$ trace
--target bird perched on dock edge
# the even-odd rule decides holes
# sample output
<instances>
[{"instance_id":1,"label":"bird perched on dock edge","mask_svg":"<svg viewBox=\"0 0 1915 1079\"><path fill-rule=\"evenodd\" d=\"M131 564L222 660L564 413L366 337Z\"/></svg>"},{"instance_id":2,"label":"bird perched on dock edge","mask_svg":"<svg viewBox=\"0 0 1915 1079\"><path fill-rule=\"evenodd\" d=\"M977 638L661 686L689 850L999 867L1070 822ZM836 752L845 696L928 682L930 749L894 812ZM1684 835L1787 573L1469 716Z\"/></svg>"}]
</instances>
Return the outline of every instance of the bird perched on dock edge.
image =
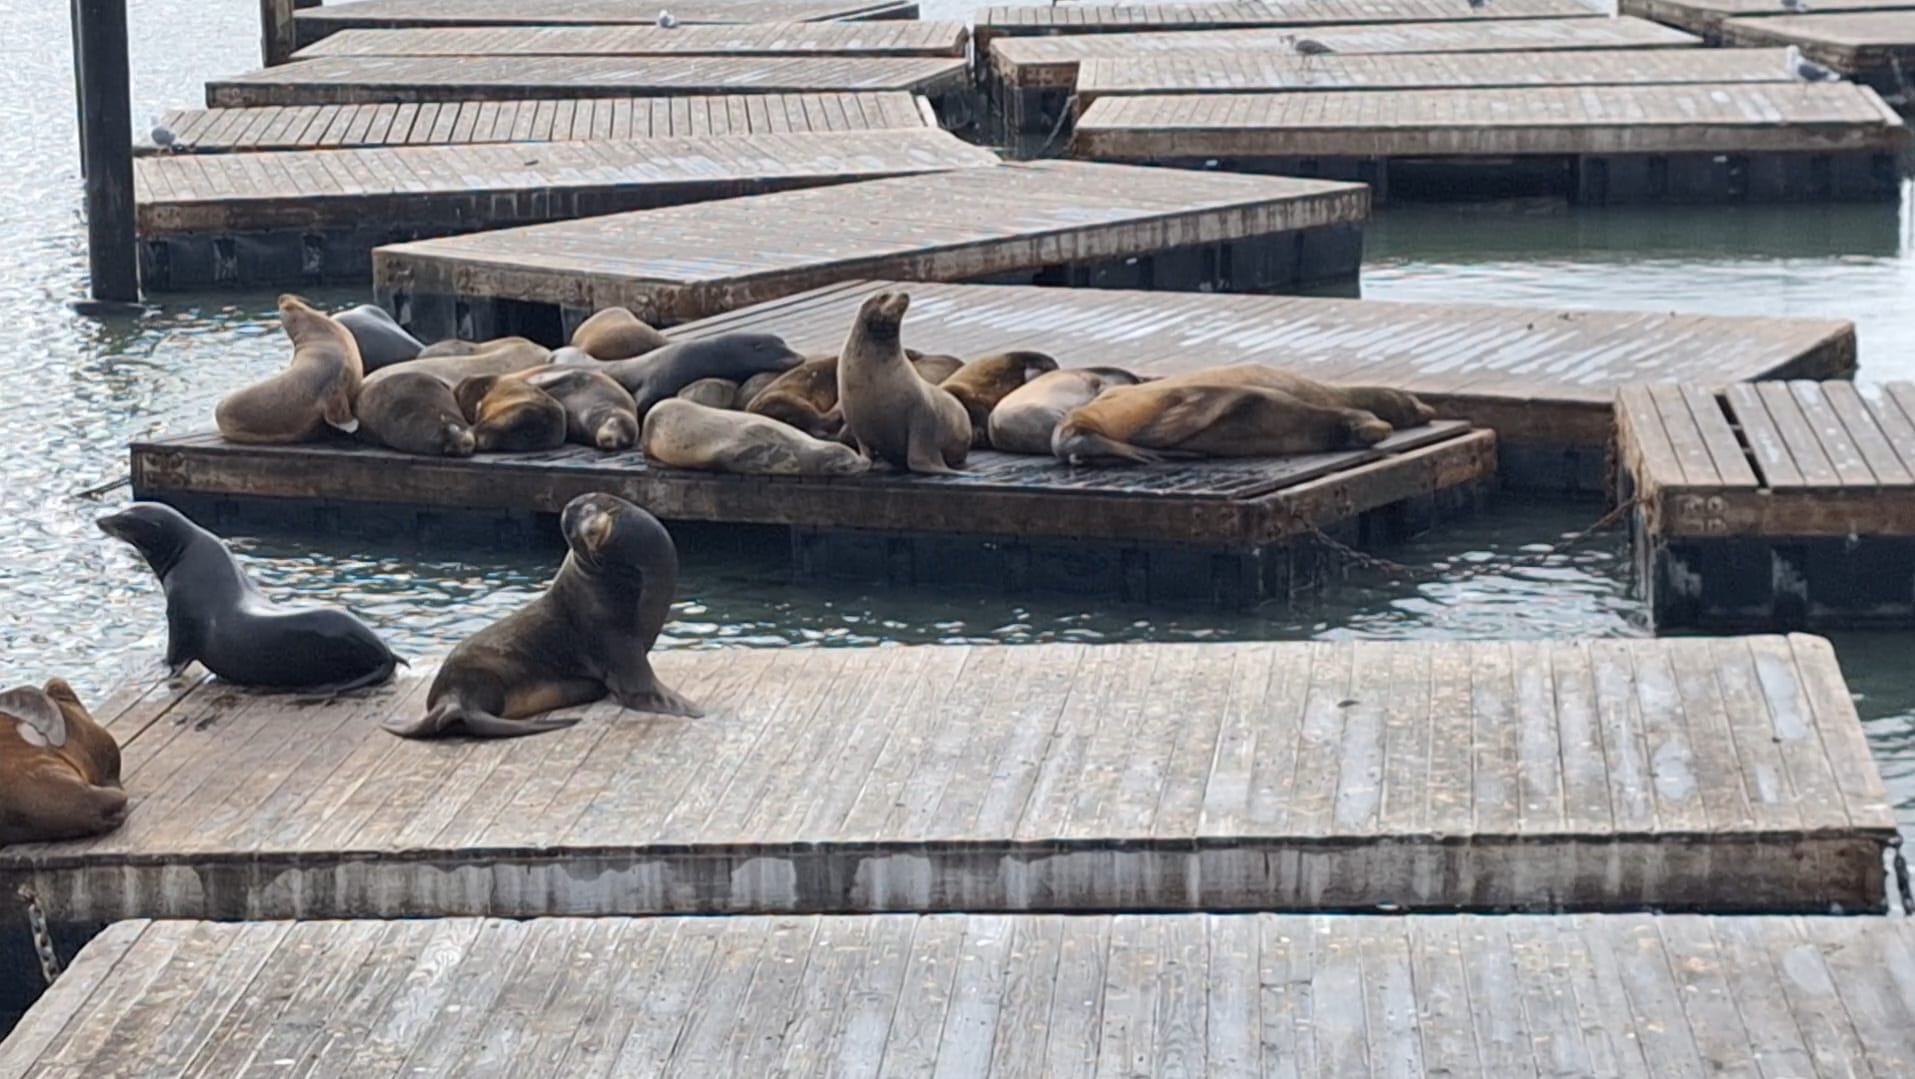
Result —
<instances>
[{"instance_id":1,"label":"bird perched on dock edge","mask_svg":"<svg viewBox=\"0 0 1915 1079\"><path fill-rule=\"evenodd\" d=\"M661 10L657 19L657 24L660 28L671 29L676 27L678 23L675 17L671 15L668 10Z\"/></svg>"},{"instance_id":2,"label":"bird perched on dock edge","mask_svg":"<svg viewBox=\"0 0 1915 1079\"><path fill-rule=\"evenodd\" d=\"M1832 69L1804 57L1797 46L1789 45L1786 51L1785 61L1787 69L1793 77L1806 82L1821 82L1840 81L1841 76Z\"/></svg>"},{"instance_id":3,"label":"bird perched on dock edge","mask_svg":"<svg viewBox=\"0 0 1915 1079\"><path fill-rule=\"evenodd\" d=\"M1806 0L1780 0L1781 6L1789 12L1799 14L1809 12L1809 5Z\"/></svg>"},{"instance_id":4,"label":"bird perched on dock edge","mask_svg":"<svg viewBox=\"0 0 1915 1079\"><path fill-rule=\"evenodd\" d=\"M156 116L149 136L154 145L166 152L171 153L178 152L183 149L178 142L174 133L160 122Z\"/></svg>"}]
</instances>

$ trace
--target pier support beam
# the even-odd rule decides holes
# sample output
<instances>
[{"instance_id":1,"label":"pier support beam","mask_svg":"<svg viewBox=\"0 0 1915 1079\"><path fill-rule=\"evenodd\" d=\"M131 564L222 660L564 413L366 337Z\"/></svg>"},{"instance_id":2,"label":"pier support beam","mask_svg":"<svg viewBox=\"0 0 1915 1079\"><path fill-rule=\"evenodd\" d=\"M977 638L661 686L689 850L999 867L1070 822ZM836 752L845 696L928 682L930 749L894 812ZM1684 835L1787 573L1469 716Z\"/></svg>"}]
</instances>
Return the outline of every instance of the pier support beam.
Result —
<instances>
[{"instance_id":1,"label":"pier support beam","mask_svg":"<svg viewBox=\"0 0 1915 1079\"><path fill-rule=\"evenodd\" d=\"M84 77L85 89L81 105L83 161L91 296L97 301L134 302L139 299L135 229L126 0L79 0L74 64Z\"/></svg>"}]
</instances>

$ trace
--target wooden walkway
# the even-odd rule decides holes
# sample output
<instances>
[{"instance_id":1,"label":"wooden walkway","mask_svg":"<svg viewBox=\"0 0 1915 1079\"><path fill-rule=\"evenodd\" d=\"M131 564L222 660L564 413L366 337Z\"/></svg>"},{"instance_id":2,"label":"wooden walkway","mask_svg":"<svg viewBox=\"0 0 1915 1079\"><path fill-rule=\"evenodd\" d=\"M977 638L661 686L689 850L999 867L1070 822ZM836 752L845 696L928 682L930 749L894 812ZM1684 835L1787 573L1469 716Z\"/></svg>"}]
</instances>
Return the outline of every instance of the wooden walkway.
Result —
<instances>
[{"instance_id":1,"label":"wooden walkway","mask_svg":"<svg viewBox=\"0 0 1915 1079\"><path fill-rule=\"evenodd\" d=\"M655 26L507 26L343 31L297 52L295 59L347 56L476 56L819 55L895 57L965 57L970 33L962 22L885 21L869 22L772 23L744 25L682 25L668 30Z\"/></svg>"},{"instance_id":2,"label":"wooden walkway","mask_svg":"<svg viewBox=\"0 0 1915 1079\"><path fill-rule=\"evenodd\" d=\"M885 92L723 95L638 98L539 99L170 110L160 122L176 136L169 153L219 153L495 143L594 141L935 128L938 120L926 100L904 91ZM160 149L143 136L135 145L136 155L160 154Z\"/></svg>"},{"instance_id":3,"label":"wooden walkway","mask_svg":"<svg viewBox=\"0 0 1915 1079\"><path fill-rule=\"evenodd\" d=\"M1624 388L1618 406L1619 481L1636 499L1636 563L1659 625L1915 625L1915 383L1867 384L1796 381L1730 386L1719 394L1690 385L1663 384Z\"/></svg>"},{"instance_id":4,"label":"wooden walkway","mask_svg":"<svg viewBox=\"0 0 1915 1079\"><path fill-rule=\"evenodd\" d=\"M998 158L941 130L911 130L546 143L530 146L507 143L253 154L148 156L136 160L135 181L143 282L148 288L175 289L208 285L289 284L319 280L366 280L372 248L396 240L596 215L879 177L993 166Z\"/></svg>"},{"instance_id":5,"label":"wooden walkway","mask_svg":"<svg viewBox=\"0 0 1915 1079\"><path fill-rule=\"evenodd\" d=\"M0 896L28 884L52 920L502 916L795 912L1467 909L1848 913L1883 910L1894 816L1831 646L1818 636L1448 643L1392 642L713 649L655 655L660 678L705 707L703 719L659 718L594 705L577 726L524 741L410 741L383 732L381 719L421 709L434 665L421 659L396 683L328 704L305 705L209 683L181 692L157 685L125 711L99 709L122 746L131 813L120 831L84 842L0 847Z\"/></svg>"},{"instance_id":6,"label":"wooden walkway","mask_svg":"<svg viewBox=\"0 0 1915 1079\"><path fill-rule=\"evenodd\" d=\"M1370 182L1380 201L1424 191L1447 198L1470 192L1562 195L1583 203L1753 201L1898 200L1903 179L1896 161L1909 140L1906 124L1873 90L1851 84L1760 83L1717 85L1617 86L1596 93L1572 87L1406 91L1398 93L1317 93L1120 96L1096 101L1077 122L1070 153L1081 159L1329 176ZM1439 181L1417 186L1431 159L1442 164Z\"/></svg>"},{"instance_id":7,"label":"wooden walkway","mask_svg":"<svg viewBox=\"0 0 1915 1079\"><path fill-rule=\"evenodd\" d=\"M625 305L654 325L674 324L847 279L887 275L906 280L1027 279L1108 287L1257 289L1355 277L1360 261L1360 228L1368 213L1368 191L1357 184L1049 161L954 171L932 180L904 178L845 186L840 192L798 192L389 246L373 254L378 300L421 336L477 339L519 331L558 340L561 317L569 326L604 306ZM518 324L526 302L555 308L548 327Z\"/></svg>"},{"instance_id":8,"label":"wooden walkway","mask_svg":"<svg viewBox=\"0 0 1915 1079\"><path fill-rule=\"evenodd\" d=\"M207 104L211 107L348 104L555 97L583 98L799 92L909 91L936 98L961 90L968 83L968 67L962 59L793 56L737 57L530 57L332 57L291 63L207 82Z\"/></svg>"},{"instance_id":9,"label":"wooden walkway","mask_svg":"<svg viewBox=\"0 0 1915 1079\"><path fill-rule=\"evenodd\" d=\"M1619 0L1621 14L1645 18L1715 39L1723 20L1741 17L1771 16L1784 17L1789 13L1780 3L1769 0ZM1915 0L1810 0L1810 10L1816 14L1900 10L1915 10Z\"/></svg>"},{"instance_id":10,"label":"wooden walkway","mask_svg":"<svg viewBox=\"0 0 1915 1079\"><path fill-rule=\"evenodd\" d=\"M1015 348L1040 350L1071 366L1114 365L1164 375L1211 365L1257 361L1281 364L1330 382L1391 384L1415 392L1439 408L1498 432L1504 484L1553 491L1602 491L1607 481L1607 447L1615 435L1612 402L1619 386L1661 376L1714 385L1776 377L1848 377L1855 369L1855 331L1850 322L1591 311L1557 311L1464 304L1425 304L1301 297L1132 292L1003 286L849 283L688 325L677 332L687 337L739 330L778 333L800 351L837 348L863 296L880 287L908 287L913 298L906 331L915 347L970 356Z\"/></svg>"},{"instance_id":11,"label":"wooden walkway","mask_svg":"<svg viewBox=\"0 0 1915 1079\"><path fill-rule=\"evenodd\" d=\"M1002 37L1173 31L1232 30L1282 26L1294 27L1519 19L1599 17L1605 13L1581 0L1499 0L1482 8L1460 7L1448 0L1316 0L1307 6L1239 0L1232 2L1145 4L1078 3L1043 6L995 6L982 9L975 15L974 38L980 53L987 51L992 40Z\"/></svg>"},{"instance_id":12,"label":"wooden walkway","mask_svg":"<svg viewBox=\"0 0 1915 1079\"><path fill-rule=\"evenodd\" d=\"M123 922L99 936L0 1049L0 1074L233 1076L242 1074L467 1076L925 1074L1023 1079L1131 1075L1384 1077L1437 1075L1466 1079L1744 1075L1820 1077L1905 1075L1915 1049L1915 926L1903 919L1595 915L1506 918L1460 915L1407 918L1283 914L1066 916L944 914L917 916L393 921L352 923Z\"/></svg>"},{"instance_id":13,"label":"wooden walkway","mask_svg":"<svg viewBox=\"0 0 1915 1079\"><path fill-rule=\"evenodd\" d=\"M339 31L353 29L388 29L496 25L566 25L656 24L657 11L636 7L627 0L353 0L301 8L294 13L297 42L303 47ZM915 20L919 14L916 0L677 0L672 10L681 25L812 21Z\"/></svg>"},{"instance_id":14,"label":"wooden walkway","mask_svg":"<svg viewBox=\"0 0 1915 1079\"><path fill-rule=\"evenodd\" d=\"M1823 13L1818 7L1813 14L1772 18L1732 18L1720 24L1720 33L1726 44L1742 46L1798 45L1805 56L1854 78L1862 79L1890 94L1915 95L1915 6L1907 10Z\"/></svg>"}]
</instances>

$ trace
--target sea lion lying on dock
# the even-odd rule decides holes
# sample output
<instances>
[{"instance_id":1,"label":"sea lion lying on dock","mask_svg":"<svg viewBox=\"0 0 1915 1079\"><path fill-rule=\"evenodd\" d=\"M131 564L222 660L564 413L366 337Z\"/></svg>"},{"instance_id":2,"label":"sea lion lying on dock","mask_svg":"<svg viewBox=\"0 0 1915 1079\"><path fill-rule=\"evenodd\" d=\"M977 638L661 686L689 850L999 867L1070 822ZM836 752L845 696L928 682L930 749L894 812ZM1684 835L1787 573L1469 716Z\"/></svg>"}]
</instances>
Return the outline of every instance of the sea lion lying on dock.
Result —
<instances>
[{"instance_id":1,"label":"sea lion lying on dock","mask_svg":"<svg viewBox=\"0 0 1915 1079\"><path fill-rule=\"evenodd\" d=\"M971 423L962 405L951 394L923 380L908 361L901 342L901 323L910 299L904 292L880 292L865 299L839 354L839 395L847 434L865 455L919 473L950 474L963 464L972 441Z\"/></svg>"},{"instance_id":2,"label":"sea lion lying on dock","mask_svg":"<svg viewBox=\"0 0 1915 1079\"><path fill-rule=\"evenodd\" d=\"M429 355L380 369L367 377L368 384L401 373L427 373L454 388L466 378L493 375L508 375L534 368L549 366L553 356L552 350L520 338L501 339L475 351L453 354Z\"/></svg>"},{"instance_id":3,"label":"sea lion lying on dock","mask_svg":"<svg viewBox=\"0 0 1915 1079\"><path fill-rule=\"evenodd\" d=\"M838 402L838 355L809 356L798 366L777 376L743 406L744 410L783 422L817 438L838 438L843 431L844 421ZM926 355L907 349L906 356L912 367L925 382L935 386L962 368L953 357Z\"/></svg>"},{"instance_id":4,"label":"sea lion lying on dock","mask_svg":"<svg viewBox=\"0 0 1915 1079\"><path fill-rule=\"evenodd\" d=\"M567 412L560 402L527 380L509 375L478 375L463 379L454 388L453 393L461 412L470 424L477 450L481 452L535 452L555 449L565 444L568 426Z\"/></svg>"},{"instance_id":5,"label":"sea lion lying on dock","mask_svg":"<svg viewBox=\"0 0 1915 1079\"><path fill-rule=\"evenodd\" d=\"M402 327L381 307L371 304L362 304L334 315L334 319L351 333L359 349L364 372L369 373L383 367L417 358L425 346Z\"/></svg>"},{"instance_id":6,"label":"sea lion lying on dock","mask_svg":"<svg viewBox=\"0 0 1915 1079\"><path fill-rule=\"evenodd\" d=\"M475 437L450 385L427 371L396 371L388 376L368 381L361 391L356 407L359 438L397 451L427 456L470 457L477 448Z\"/></svg>"},{"instance_id":7,"label":"sea lion lying on dock","mask_svg":"<svg viewBox=\"0 0 1915 1079\"><path fill-rule=\"evenodd\" d=\"M1058 362L1047 354L1031 351L1013 351L982 357L965 363L963 367L940 382L940 387L957 399L971 420L974 446L989 447L988 421L992 412L1003 399L1035 378L1058 369Z\"/></svg>"},{"instance_id":8,"label":"sea lion lying on dock","mask_svg":"<svg viewBox=\"0 0 1915 1079\"><path fill-rule=\"evenodd\" d=\"M480 341L474 341L455 338L443 340L424 346L415 359L428 359L467 356L510 346L523 348L538 347L537 343L521 336L508 336Z\"/></svg>"},{"instance_id":9,"label":"sea lion lying on dock","mask_svg":"<svg viewBox=\"0 0 1915 1079\"><path fill-rule=\"evenodd\" d=\"M1005 397L991 410L988 421L989 446L1003 452L1050 455L1052 451L1052 436L1065 415L1074 409L1090 402L1105 390L1114 386L1135 385L1144 379L1114 366L1062 369L1037 376Z\"/></svg>"},{"instance_id":10,"label":"sea lion lying on dock","mask_svg":"<svg viewBox=\"0 0 1915 1079\"><path fill-rule=\"evenodd\" d=\"M612 307L599 310L579 325L572 335L569 344L582 350L600 361L617 361L638 357L663 347L670 343L668 338L624 307Z\"/></svg>"},{"instance_id":11,"label":"sea lion lying on dock","mask_svg":"<svg viewBox=\"0 0 1915 1079\"><path fill-rule=\"evenodd\" d=\"M99 726L64 679L47 680L44 687L18 686L0 692L0 845L84 838L113 831L124 822L129 801L120 784L121 756L115 739Z\"/></svg>"},{"instance_id":12,"label":"sea lion lying on dock","mask_svg":"<svg viewBox=\"0 0 1915 1079\"><path fill-rule=\"evenodd\" d=\"M358 426L352 410L365 374L355 337L342 325L293 294L280 295L277 305L282 326L293 345L292 363L279 374L222 397L215 409L216 426L223 437L232 442L254 444L289 444L314 440L330 427L350 433Z\"/></svg>"},{"instance_id":13,"label":"sea lion lying on dock","mask_svg":"<svg viewBox=\"0 0 1915 1079\"><path fill-rule=\"evenodd\" d=\"M627 450L636 445L639 437L639 424L633 400L623 387L603 372L584 367L552 365L504 377L523 380L553 397L565 409L565 440L607 451Z\"/></svg>"},{"instance_id":14,"label":"sea lion lying on dock","mask_svg":"<svg viewBox=\"0 0 1915 1079\"><path fill-rule=\"evenodd\" d=\"M676 397L716 409L729 410L735 407L740 387L738 382L720 378L703 378L689 384L677 392Z\"/></svg>"},{"instance_id":15,"label":"sea lion lying on dock","mask_svg":"<svg viewBox=\"0 0 1915 1079\"><path fill-rule=\"evenodd\" d=\"M633 397L641 418L656 403L673 396L689 384L707 378L721 378L736 382L766 371L785 371L799 365L804 359L776 335L756 333L727 333L705 338L675 342L632 359L600 364L598 368L619 382Z\"/></svg>"},{"instance_id":16,"label":"sea lion lying on dock","mask_svg":"<svg viewBox=\"0 0 1915 1079\"><path fill-rule=\"evenodd\" d=\"M570 550L548 590L525 606L454 647L428 689L426 714L414 720L389 719L385 729L405 737L429 737L458 730L480 737L510 737L563 729L577 719L533 716L610 697L626 709L687 717L702 715L699 708L658 681L647 658L669 613L679 563L670 535L650 513L616 496L595 492L574 498L561 513L561 527Z\"/></svg>"},{"instance_id":17,"label":"sea lion lying on dock","mask_svg":"<svg viewBox=\"0 0 1915 1079\"><path fill-rule=\"evenodd\" d=\"M817 439L782 422L751 413L715 409L676 397L659 403L645 415L642 447L649 462L670 467L739 474L796 475L842 475L867 471L870 461L842 443Z\"/></svg>"}]
</instances>

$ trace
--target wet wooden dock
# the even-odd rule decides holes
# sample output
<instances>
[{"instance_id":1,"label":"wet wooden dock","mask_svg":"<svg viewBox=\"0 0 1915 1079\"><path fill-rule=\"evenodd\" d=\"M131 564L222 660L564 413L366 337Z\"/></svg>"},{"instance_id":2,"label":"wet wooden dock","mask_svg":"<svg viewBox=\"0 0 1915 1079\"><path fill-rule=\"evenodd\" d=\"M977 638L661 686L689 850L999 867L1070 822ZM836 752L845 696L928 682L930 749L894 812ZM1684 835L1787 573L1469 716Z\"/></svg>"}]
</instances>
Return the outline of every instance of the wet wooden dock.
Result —
<instances>
[{"instance_id":1,"label":"wet wooden dock","mask_svg":"<svg viewBox=\"0 0 1915 1079\"><path fill-rule=\"evenodd\" d=\"M884 275L904 280L1017 280L1111 288L1259 290L1354 279L1360 267L1362 222L1368 217L1368 190L1357 184L1049 160L847 185L837 192L795 192L389 246L373 252L377 299L424 339L521 333L554 343L596 308L623 304L654 325L675 324L844 280Z\"/></svg>"},{"instance_id":2,"label":"wet wooden dock","mask_svg":"<svg viewBox=\"0 0 1915 1079\"><path fill-rule=\"evenodd\" d=\"M142 283L150 290L367 280L370 250L383 243L536 222L561 220L881 177L995 166L996 156L938 129L540 143L502 143L251 154L147 156L136 160L135 187Z\"/></svg>"},{"instance_id":3,"label":"wet wooden dock","mask_svg":"<svg viewBox=\"0 0 1915 1079\"><path fill-rule=\"evenodd\" d=\"M1718 31L1725 44L1740 46L1798 46L1806 57L1905 101L1915 100L1915 7L1906 10L1826 13L1816 6L1810 14L1768 18L1732 18L1721 23Z\"/></svg>"},{"instance_id":4,"label":"wet wooden dock","mask_svg":"<svg viewBox=\"0 0 1915 1079\"><path fill-rule=\"evenodd\" d=\"M658 12L621 0L356 0L299 8L294 15L297 45L304 47L334 33L352 29L391 29L499 25L542 26L576 24L590 25L655 24ZM672 9L681 26L806 21L916 20L919 12L916 0L676 0Z\"/></svg>"},{"instance_id":5,"label":"wet wooden dock","mask_svg":"<svg viewBox=\"0 0 1915 1079\"><path fill-rule=\"evenodd\" d=\"M294 58L433 56L648 56L652 55L966 57L969 32L963 23L889 20L861 22L768 23L741 25L682 25L670 29L643 25L501 26L342 31L298 52Z\"/></svg>"},{"instance_id":6,"label":"wet wooden dock","mask_svg":"<svg viewBox=\"0 0 1915 1079\"><path fill-rule=\"evenodd\" d=\"M967 90L970 70L962 59L930 57L744 56L436 57L333 57L300 61L207 82L208 107L283 106L563 97L576 99L713 94L909 91L938 100Z\"/></svg>"},{"instance_id":7,"label":"wet wooden dock","mask_svg":"<svg viewBox=\"0 0 1915 1079\"><path fill-rule=\"evenodd\" d=\"M1254 29L1258 28L1523 19L1599 17L1605 13L1581 0L1503 0L1477 8L1441 0L1318 0L1306 6L1239 0L1232 2L1202 2L1159 4L1078 3L1069 5L988 7L977 12L973 31L978 53L985 54L994 38L1112 33Z\"/></svg>"},{"instance_id":8,"label":"wet wooden dock","mask_svg":"<svg viewBox=\"0 0 1915 1079\"><path fill-rule=\"evenodd\" d=\"M1406 91L1395 93L1294 93L1119 96L1098 100L1077 120L1070 153L1080 159L1362 180L1370 184L1378 202L1417 197L1468 198L1550 195L1584 203L1900 200L1908 129L1903 120L1873 90L1847 83L1776 83L1615 87L1596 93L1572 87Z\"/></svg>"},{"instance_id":9,"label":"wet wooden dock","mask_svg":"<svg viewBox=\"0 0 1915 1079\"><path fill-rule=\"evenodd\" d=\"M936 128L938 119L926 99L901 91L888 92L706 95L639 98L564 98L169 110L159 122L176 136L167 153L223 153L463 144L607 141ZM143 157L163 152L142 135L134 151Z\"/></svg>"},{"instance_id":10,"label":"wet wooden dock","mask_svg":"<svg viewBox=\"0 0 1915 1079\"><path fill-rule=\"evenodd\" d=\"M107 929L0 1048L2 1073L104 1075L121 1066L149 1075L617 1075L930 1074L1022 1079L1102 1075L1452 1076L1461 1079L1699 1075L1896 1076L1915 1055L1915 928L1906 919L1614 915L1393 917L1274 914L1068 916L942 914L909 916L394 921L291 924L127 921Z\"/></svg>"},{"instance_id":11,"label":"wet wooden dock","mask_svg":"<svg viewBox=\"0 0 1915 1079\"><path fill-rule=\"evenodd\" d=\"M707 711L692 721L591 707L577 726L524 741L409 741L382 731L384 717L421 710L434 665L419 656L396 683L331 703L305 705L206 682L178 691L159 684L121 713L101 709L122 746L131 813L120 831L88 841L0 848L0 896L28 885L52 920L433 917L817 912L1237 910L1647 910L1788 913L1883 911L1894 816L1831 646L1818 636L1499 642L1218 643L687 650L652 657L661 678Z\"/></svg>"},{"instance_id":12,"label":"wet wooden dock","mask_svg":"<svg viewBox=\"0 0 1915 1079\"><path fill-rule=\"evenodd\" d=\"M1690 385L1662 384L1625 388L1618 401L1619 485L1637 500L1633 518L1638 579L1658 627L1915 626L1915 383L1864 384L1794 381L1731 386L1717 393Z\"/></svg>"},{"instance_id":13,"label":"wet wooden dock","mask_svg":"<svg viewBox=\"0 0 1915 1079\"><path fill-rule=\"evenodd\" d=\"M1719 29L1724 20L1741 17L1788 16L1789 12L1776 0L1618 0L1621 14L1644 18L1699 34L1714 42L1720 42ZM1878 11L1915 10L1915 0L1809 0L1810 11L1816 14Z\"/></svg>"}]
</instances>

